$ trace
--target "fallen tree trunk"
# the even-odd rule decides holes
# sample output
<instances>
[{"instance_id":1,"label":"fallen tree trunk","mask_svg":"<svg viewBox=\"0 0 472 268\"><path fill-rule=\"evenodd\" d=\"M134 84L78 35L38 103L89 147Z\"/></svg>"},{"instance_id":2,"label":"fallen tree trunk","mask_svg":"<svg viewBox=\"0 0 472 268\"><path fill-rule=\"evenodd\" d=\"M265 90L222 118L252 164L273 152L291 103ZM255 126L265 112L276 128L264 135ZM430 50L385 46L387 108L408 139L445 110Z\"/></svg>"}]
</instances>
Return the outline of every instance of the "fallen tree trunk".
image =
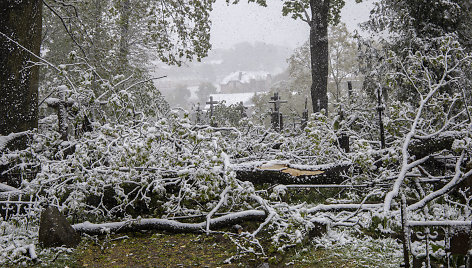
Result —
<instances>
[{"instance_id":1,"label":"fallen tree trunk","mask_svg":"<svg viewBox=\"0 0 472 268\"><path fill-rule=\"evenodd\" d=\"M450 150L455 139L459 139L465 137L467 134L467 132L453 131L445 131L435 136L423 138L419 138L415 137L409 145L408 148L408 152L412 155L416 156L416 160L422 158L426 156L442 150Z\"/></svg>"},{"instance_id":2,"label":"fallen tree trunk","mask_svg":"<svg viewBox=\"0 0 472 268\"><path fill-rule=\"evenodd\" d=\"M97 235L104 234L108 232L113 233L120 233L134 231L150 230L159 231L167 231L177 233L202 233L206 232L207 221L196 223L185 223L174 220L152 218L150 219L135 219L126 221L118 222L101 223L97 224L86 222L72 225L73 229L80 233L92 235ZM210 228L218 228L232 225L246 221L264 221L268 215L264 210L248 210L246 211L236 212L215 218L210 220ZM383 204L334 204L332 205L318 205L312 208L307 209L307 213L313 214L320 212L344 210L358 210L381 209Z\"/></svg>"},{"instance_id":3,"label":"fallen tree trunk","mask_svg":"<svg viewBox=\"0 0 472 268\"><path fill-rule=\"evenodd\" d=\"M248 163L236 164L231 167L235 170L237 179L244 181L249 181L255 183L288 184L337 184L342 183L345 179L341 174L353 165L351 162L342 162L337 164L317 165L310 166L308 165L294 165L283 162L265 161L257 161Z\"/></svg>"},{"instance_id":4,"label":"fallen tree trunk","mask_svg":"<svg viewBox=\"0 0 472 268\"><path fill-rule=\"evenodd\" d=\"M328 211L335 211L346 210L344 211L353 210L362 210L381 209L383 205L384 204L379 203L375 204L331 204L327 205L321 204L311 208L307 208L306 212L311 214L319 212Z\"/></svg>"},{"instance_id":5,"label":"fallen tree trunk","mask_svg":"<svg viewBox=\"0 0 472 268\"><path fill-rule=\"evenodd\" d=\"M153 219L144 219L127 221L96 224L86 222L73 225L72 226L77 232L89 234L93 235L98 234L103 234L108 231L113 233L134 231L141 230L151 230L166 231L184 233L196 233L205 232L207 222L193 223L183 223L175 220L159 219L151 218ZM247 211L237 212L219 217L210 220L210 227L215 228L221 227L252 220L263 221L266 216L266 212L261 210L249 210Z\"/></svg>"},{"instance_id":6,"label":"fallen tree trunk","mask_svg":"<svg viewBox=\"0 0 472 268\"><path fill-rule=\"evenodd\" d=\"M20 191L17 188L13 187L10 186L3 183L0 183L0 192L5 192L16 191Z\"/></svg>"},{"instance_id":7,"label":"fallen tree trunk","mask_svg":"<svg viewBox=\"0 0 472 268\"><path fill-rule=\"evenodd\" d=\"M2 183L0 183L0 201L7 200L14 200L18 198L19 196L24 194L23 191L22 191L18 189Z\"/></svg>"}]
</instances>

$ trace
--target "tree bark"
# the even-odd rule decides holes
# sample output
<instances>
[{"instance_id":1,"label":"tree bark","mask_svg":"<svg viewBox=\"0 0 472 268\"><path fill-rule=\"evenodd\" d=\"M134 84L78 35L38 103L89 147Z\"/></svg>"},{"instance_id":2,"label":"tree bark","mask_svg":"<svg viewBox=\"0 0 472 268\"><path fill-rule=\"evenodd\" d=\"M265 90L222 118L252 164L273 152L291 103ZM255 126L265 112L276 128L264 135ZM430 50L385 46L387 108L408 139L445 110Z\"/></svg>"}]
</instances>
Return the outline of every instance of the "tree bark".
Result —
<instances>
[{"instance_id":1,"label":"tree bark","mask_svg":"<svg viewBox=\"0 0 472 268\"><path fill-rule=\"evenodd\" d=\"M255 162L251 163L245 163L233 165L233 168L236 173L236 178L243 181L249 181L255 183L288 184L341 184L346 178L342 176L342 172L348 170L353 164L349 162L345 162L333 164L314 166L301 166L286 164L275 164L269 165L263 162Z\"/></svg>"},{"instance_id":2,"label":"tree bark","mask_svg":"<svg viewBox=\"0 0 472 268\"><path fill-rule=\"evenodd\" d=\"M124 69L128 64L128 59L127 59L129 51L129 22L131 10L130 9L130 0L122 0L120 4L120 17L121 15L120 22L120 40L119 61L120 67Z\"/></svg>"},{"instance_id":3,"label":"tree bark","mask_svg":"<svg viewBox=\"0 0 472 268\"><path fill-rule=\"evenodd\" d=\"M89 52L89 60L92 65L98 68L100 66L99 62L100 62L100 54L99 45L100 41L104 38L101 27L103 22L102 19L102 0L93 0L90 4L93 11L91 15L92 21L92 38L88 52ZM100 76L96 73L101 71L97 68L93 74L93 77L91 86L96 98L104 92L101 92L99 84ZM92 120L96 119L94 115L94 110L92 110Z\"/></svg>"},{"instance_id":4,"label":"tree bark","mask_svg":"<svg viewBox=\"0 0 472 268\"><path fill-rule=\"evenodd\" d=\"M454 140L464 138L467 134L466 132L452 131L446 131L436 136L424 139L415 139L409 144L408 148L408 152L413 155L418 159L422 158L430 154L444 150L451 150Z\"/></svg>"},{"instance_id":5,"label":"tree bark","mask_svg":"<svg viewBox=\"0 0 472 268\"><path fill-rule=\"evenodd\" d=\"M13 42L1 34L0 36L0 135L6 135L13 133L29 130L36 128L38 124L38 96L39 66L34 64L38 59L30 53ZM20 1L8 0L2 0L0 3L0 32L18 43L36 55L40 54L42 22L42 0L24 0ZM26 138L16 140L8 147L12 149L20 149L26 147Z\"/></svg>"},{"instance_id":6,"label":"tree bark","mask_svg":"<svg viewBox=\"0 0 472 268\"><path fill-rule=\"evenodd\" d=\"M330 0L310 0L310 5L312 17L310 24L310 43L312 78L311 94L313 109L314 112L318 112L324 109L328 115L328 100L327 93L328 71L328 17L330 5Z\"/></svg>"}]
</instances>

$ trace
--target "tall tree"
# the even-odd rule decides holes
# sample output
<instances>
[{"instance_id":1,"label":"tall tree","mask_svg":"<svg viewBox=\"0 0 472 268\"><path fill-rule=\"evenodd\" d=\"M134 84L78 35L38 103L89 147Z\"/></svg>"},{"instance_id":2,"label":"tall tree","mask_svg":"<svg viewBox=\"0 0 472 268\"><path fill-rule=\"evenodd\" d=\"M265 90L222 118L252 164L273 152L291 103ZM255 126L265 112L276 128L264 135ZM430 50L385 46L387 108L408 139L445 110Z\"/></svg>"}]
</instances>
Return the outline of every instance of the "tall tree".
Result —
<instances>
[{"instance_id":1,"label":"tall tree","mask_svg":"<svg viewBox=\"0 0 472 268\"><path fill-rule=\"evenodd\" d=\"M459 45L465 50L472 51L472 33L470 29L472 18L472 11L470 1L452 0L448 1L440 0L423 1L419 0L381 0L375 3L369 22L365 24L365 28L375 33L380 33L377 38L382 45L380 49L375 49L371 42L365 43L364 48L371 46L369 54L361 58L365 61L369 61L374 58L374 54L380 55L380 59L390 58L393 53L397 57L408 59L411 52L428 54L439 50L443 45L445 35L459 42L454 45ZM404 82L400 79L393 79L385 80L385 71L394 72L398 71L396 67L388 66L389 61L378 60L366 71L366 81L374 81L370 87L376 88L380 82L385 89L393 86L393 82L397 83L393 96L400 100L417 104L419 95L416 89L408 81ZM469 83L472 74L467 68L460 70L467 79L462 79L459 83ZM436 81L441 79L442 67L426 66L434 71ZM443 87L439 92L454 93L454 87L448 85Z\"/></svg>"},{"instance_id":2,"label":"tall tree","mask_svg":"<svg viewBox=\"0 0 472 268\"><path fill-rule=\"evenodd\" d=\"M317 112L323 109L327 112L328 110L328 100L327 91L329 55L328 54L328 15L330 8L330 0L310 0L311 19L307 16L306 20L310 27L310 41L311 61L312 77L311 94L312 104L314 112Z\"/></svg>"},{"instance_id":3,"label":"tall tree","mask_svg":"<svg viewBox=\"0 0 472 268\"><path fill-rule=\"evenodd\" d=\"M0 135L6 135L15 132L20 132L32 129L37 127L38 121L37 113L38 109L38 89L39 67L36 63L38 58L31 54L39 55L41 43L42 19L42 0L25 0L21 1L7 0L0 1L0 2L0 120ZM17 144L17 148L25 147L26 143L24 141Z\"/></svg>"},{"instance_id":4,"label":"tall tree","mask_svg":"<svg viewBox=\"0 0 472 268\"><path fill-rule=\"evenodd\" d=\"M377 31L381 31L386 30L391 33L402 34L396 40L404 39L414 43L419 39L430 38L441 36L445 34L456 34L461 44L470 46L472 42L472 34L469 27L471 22L472 12L470 1L456 0L451 0L447 1L441 0L432 0L428 1L420 0L382 0L375 3L372 15L367 26L372 30ZM398 46L404 46L403 42Z\"/></svg>"},{"instance_id":5,"label":"tall tree","mask_svg":"<svg viewBox=\"0 0 472 268\"><path fill-rule=\"evenodd\" d=\"M290 15L295 19L300 19L306 22L310 28L310 51L312 79L311 92L312 107L314 112L318 112L324 109L327 113L328 109L327 84L328 80L328 67L329 63L328 48L328 24L331 23L335 25L339 22L341 9L345 4L345 0L284 0L282 12L284 16ZM255 2L266 7L266 0L249 0L249 2ZM234 0L233 3L239 2L239 0ZM358 3L363 0L354 0Z\"/></svg>"},{"instance_id":6,"label":"tall tree","mask_svg":"<svg viewBox=\"0 0 472 268\"><path fill-rule=\"evenodd\" d=\"M80 92L73 92L71 98L77 100L98 120L104 120L111 105L106 100L111 99L124 88L136 102L128 100L119 102L131 110L138 112L151 110L149 106L143 106L142 103L157 103L155 99L159 94L152 81L153 75L148 67L151 61L159 60L170 65L180 65L186 61L199 60L206 56L211 46L209 42L210 24L209 16L214 0L68 0L62 1L44 0L48 5L45 11L45 25L43 47L46 52L45 58L56 65L63 66ZM41 85L46 91L44 95L49 95L51 89L65 83L62 76L58 76L54 70L43 70L41 74L47 77ZM121 116L119 120L126 120L126 116ZM148 94L151 88L154 94Z\"/></svg>"},{"instance_id":7,"label":"tall tree","mask_svg":"<svg viewBox=\"0 0 472 268\"><path fill-rule=\"evenodd\" d=\"M341 93L341 84L349 75L354 75L357 69L357 47L353 40L344 23L340 23L339 25L330 27L329 36L329 75L335 85L334 94L338 103L340 101Z\"/></svg>"}]
</instances>

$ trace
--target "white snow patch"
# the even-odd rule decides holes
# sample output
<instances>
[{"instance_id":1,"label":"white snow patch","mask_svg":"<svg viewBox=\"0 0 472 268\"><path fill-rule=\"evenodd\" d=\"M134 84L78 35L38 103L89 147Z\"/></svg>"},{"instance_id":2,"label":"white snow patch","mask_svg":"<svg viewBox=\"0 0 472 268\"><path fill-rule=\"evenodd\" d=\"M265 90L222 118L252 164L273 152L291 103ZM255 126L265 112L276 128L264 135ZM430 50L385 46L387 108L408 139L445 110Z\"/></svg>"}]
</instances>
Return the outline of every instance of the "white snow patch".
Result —
<instances>
[{"instance_id":1,"label":"white snow patch","mask_svg":"<svg viewBox=\"0 0 472 268\"><path fill-rule=\"evenodd\" d=\"M266 80L268 76L271 74L265 71L244 72L236 71L223 78L221 84L226 84L232 81L239 81L242 83L248 83L252 80Z\"/></svg>"}]
</instances>

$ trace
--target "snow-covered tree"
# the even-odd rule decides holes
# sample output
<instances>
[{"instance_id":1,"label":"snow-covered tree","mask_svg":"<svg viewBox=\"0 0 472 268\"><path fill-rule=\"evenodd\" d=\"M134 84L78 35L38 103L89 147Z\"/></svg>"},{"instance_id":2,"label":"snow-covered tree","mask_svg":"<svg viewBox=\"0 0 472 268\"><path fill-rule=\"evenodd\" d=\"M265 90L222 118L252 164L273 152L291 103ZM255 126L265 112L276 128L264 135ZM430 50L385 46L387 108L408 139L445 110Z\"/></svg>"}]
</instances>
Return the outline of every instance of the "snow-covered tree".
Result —
<instances>
[{"instance_id":1,"label":"snow-covered tree","mask_svg":"<svg viewBox=\"0 0 472 268\"><path fill-rule=\"evenodd\" d=\"M38 121L38 85L39 73L38 58L34 55L39 55L42 34L41 30L42 24L42 1L11 1L9 0L0 2L0 106L0 135L27 131L37 127ZM24 139L15 146L22 149L27 145Z\"/></svg>"},{"instance_id":2,"label":"snow-covered tree","mask_svg":"<svg viewBox=\"0 0 472 268\"><path fill-rule=\"evenodd\" d=\"M300 19L308 24L310 28L309 38L311 79L312 81L310 91L313 111L318 112L322 110L328 111L328 97L327 93L329 69L328 28L329 23L336 24L339 22L341 9L345 4L345 0L290 0L284 1L282 13L285 16L289 15L295 19ZM266 7L266 0L249 0L249 2L255 2ZM237 3L239 0L234 1L228 0L226 1ZM361 2L361 0L356 0L356 2Z\"/></svg>"}]
</instances>

